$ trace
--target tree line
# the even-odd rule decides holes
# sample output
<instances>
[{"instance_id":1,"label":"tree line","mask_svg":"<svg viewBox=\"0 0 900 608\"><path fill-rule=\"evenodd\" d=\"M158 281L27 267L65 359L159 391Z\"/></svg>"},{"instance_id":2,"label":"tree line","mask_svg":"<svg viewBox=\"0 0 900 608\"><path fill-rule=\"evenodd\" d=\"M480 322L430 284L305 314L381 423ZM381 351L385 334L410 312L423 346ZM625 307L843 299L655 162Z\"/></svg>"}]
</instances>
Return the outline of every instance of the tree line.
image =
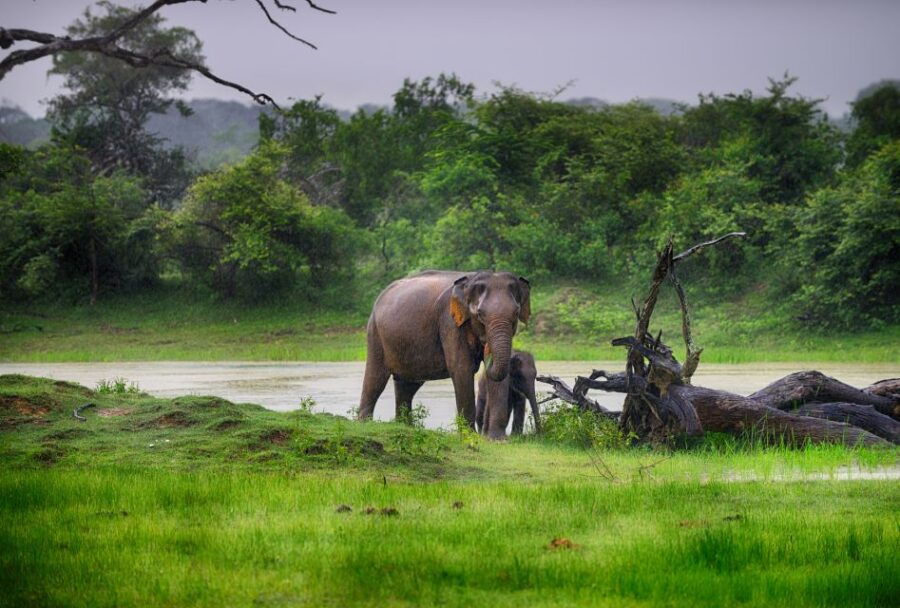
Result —
<instances>
[{"instance_id":1,"label":"tree line","mask_svg":"<svg viewBox=\"0 0 900 608\"><path fill-rule=\"evenodd\" d=\"M224 297L253 299L291 291L312 292L365 279L383 281L425 267L511 269L538 279L607 281L645 272L670 233L686 244L740 229L750 236L716 250L693 264L703 280L726 292L761 286L802 321L818 327L875 327L900 320L896 285L900 284L900 90L894 81L871 88L854 103L849 134L834 128L815 100L791 93L792 77L771 81L765 94L701 95L697 104L666 116L639 102L596 108L561 103L554 97L503 86L484 94L453 74L403 82L388 108L359 110L346 120L316 97L260 116L260 139L249 157L213 171L197 172L180 149L168 149L146 126L151 117L175 107L190 111L172 95L187 88L189 73L170 67L131 68L101 54L59 53L50 72L64 76L66 92L50 102L51 141L34 150L0 144L0 298L6 301L96 298L151 286L167 277L199 283ZM163 45L200 62L203 45L189 29L169 27L156 15L133 30L124 41L138 51ZM128 16L130 10L103 3L70 26L70 34L82 37L108 31Z\"/></svg>"}]
</instances>

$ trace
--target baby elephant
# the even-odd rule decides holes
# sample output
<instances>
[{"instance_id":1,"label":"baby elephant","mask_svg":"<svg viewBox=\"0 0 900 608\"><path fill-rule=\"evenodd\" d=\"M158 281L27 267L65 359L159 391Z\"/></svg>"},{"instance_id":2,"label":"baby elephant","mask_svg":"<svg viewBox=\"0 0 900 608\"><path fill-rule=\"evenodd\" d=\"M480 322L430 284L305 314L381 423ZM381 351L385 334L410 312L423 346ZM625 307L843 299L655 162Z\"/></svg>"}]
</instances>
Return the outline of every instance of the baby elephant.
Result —
<instances>
[{"instance_id":1,"label":"baby elephant","mask_svg":"<svg viewBox=\"0 0 900 608\"><path fill-rule=\"evenodd\" d=\"M491 430L496 431L490 435L502 437L505 432L505 426L511 413L513 417L512 434L523 434L526 399L530 402L536 431L540 433L540 416L535 394L535 379L537 374L534 357L529 353L521 351L513 351L509 361L509 371L507 379L497 382L490 380L485 373L481 375L478 382L476 404L476 424L479 431L486 434ZM502 425L502 430L490 427ZM497 407L493 406L495 401L499 403Z\"/></svg>"}]
</instances>

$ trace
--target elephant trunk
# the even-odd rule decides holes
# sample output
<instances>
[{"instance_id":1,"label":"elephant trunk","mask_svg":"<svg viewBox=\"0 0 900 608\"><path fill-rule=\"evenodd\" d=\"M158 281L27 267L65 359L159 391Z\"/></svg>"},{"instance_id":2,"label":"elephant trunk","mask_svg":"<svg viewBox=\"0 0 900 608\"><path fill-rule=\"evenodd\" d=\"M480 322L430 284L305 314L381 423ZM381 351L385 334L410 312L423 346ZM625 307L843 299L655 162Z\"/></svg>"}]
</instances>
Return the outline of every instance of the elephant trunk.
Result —
<instances>
[{"instance_id":1,"label":"elephant trunk","mask_svg":"<svg viewBox=\"0 0 900 608\"><path fill-rule=\"evenodd\" d=\"M489 379L496 382L504 380L507 376L510 356L513 331L512 323L503 317L491 319L486 326L487 340L491 356L486 360L486 371Z\"/></svg>"},{"instance_id":2,"label":"elephant trunk","mask_svg":"<svg viewBox=\"0 0 900 608\"><path fill-rule=\"evenodd\" d=\"M530 404L534 421L535 433L540 434L541 432L540 412L535 393L534 385L532 382L532 386L527 389L527 398Z\"/></svg>"}]
</instances>

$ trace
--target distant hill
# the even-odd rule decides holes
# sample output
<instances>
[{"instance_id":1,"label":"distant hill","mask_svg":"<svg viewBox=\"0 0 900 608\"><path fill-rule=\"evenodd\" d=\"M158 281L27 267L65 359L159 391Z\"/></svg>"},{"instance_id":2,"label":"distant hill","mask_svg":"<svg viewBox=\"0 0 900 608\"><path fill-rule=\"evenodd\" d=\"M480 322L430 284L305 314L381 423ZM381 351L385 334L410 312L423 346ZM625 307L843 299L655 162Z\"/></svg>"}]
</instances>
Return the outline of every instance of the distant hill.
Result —
<instances>
[{"instance_id":1,"label":"distant hill","mask_svg":"<svg viewBox=\"0 0 900 608\"><path fill-rule=\"evenodd\" d=\"M49 123L42 118L38 119L33 118L17 106L0 106L0 141L24 146L33 147L49 139L50 129Z\"/></svg>"},{"instance_id":2,"label":"distant hill","mask_svg":"<svg viewBox=\"0 0 900 608\"><path fill-rule=\"evenodd\" d=\"M260 106L250 106L239 102L210 99L198 99L186 103L194 112L185 118L173 106L167 114L153 116L148 123L148 130L165 139L167 147L183 146L199 167L207 169L238 160L247 155L258 140L258 116L265 110ZM44 118L33 118L20 108L12 106L0 106L0 141L33 147L49 140L50 124Z\"/></svg>"},{"instance_id":3,"label":"distant hill","mask_svg":"<svg viewBox=\"0 0 900 608\"><path fill-rule=\"evenodd\" d=\"M197 99L186 103L193 112L190 116L182 116L174 106L164 115L154 115L148 122L147 130L165 139L168 147L181 146L192 156L200 167L210 169L225 163L235 162L247 155L258 141L258 117L265 109L260 105L251 106L239 102L210 99Z\"/></svg>"}]
</instances>

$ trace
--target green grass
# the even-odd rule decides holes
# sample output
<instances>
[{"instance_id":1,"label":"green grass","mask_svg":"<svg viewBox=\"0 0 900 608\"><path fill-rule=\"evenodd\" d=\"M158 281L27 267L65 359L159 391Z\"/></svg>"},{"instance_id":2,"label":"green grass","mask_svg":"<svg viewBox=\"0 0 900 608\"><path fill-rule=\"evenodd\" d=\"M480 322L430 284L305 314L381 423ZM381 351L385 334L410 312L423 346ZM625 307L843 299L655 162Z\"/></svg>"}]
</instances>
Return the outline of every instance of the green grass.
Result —
<instances>
[{"instance_id":1,"label":"green grass","mask_svg":"<svg viewBox=\"0 0 900 608\"><path fill-rule=\"evenodd\" d=\"M223 302L169 285L141 294L106 298L95 305L18 307L7 305L0 313L0 362L64 362L166 360L174 361L257 360L351 361L365 359L365 324L376 289L332 298L338 303L317 305L287 297L275 303ZM900 362L900 324L878 330L818 333L797 324L788 313L769 302L760 291L720 302L717 295L692 294L695 339L704 348L704 363L776 362L780 361L882 363ZM611 339L634 331L629 299L632 294L640 295L642 291L615 284L594 288L569 284L537 284L533 290L533 319L516 337L518 347L532 351L539 360L619 360L624 353L608 345ZM680 315L670 290L663 290L652 327L663 330L664 339L681 352Z\"/></svg>"},{"instance_id":2,"label":"green grass","mask_svg":"<svg viewBox=\"0 0 900 608\"><path fill-rule=\"evenodd\" d=\"M271 412L256 406L197 396L163 400L130 391L127 382L108 382L103 393L72 384L21 376L0 377L0 605L109 606L417 606L421 605L772 606L891 606L900 592L900 518L897 513L900 489L896 481L777 481L854 467L897 466L898 450L816 446L795 450L711 439L692 449L667 454L645 449L587 451L532 438L502 443L388 423L357 423L324 414ZM72 419L72 408L90 401L83 423ZM612 473L600 476L598 462Z\"/></svg>"}]
</instances>

